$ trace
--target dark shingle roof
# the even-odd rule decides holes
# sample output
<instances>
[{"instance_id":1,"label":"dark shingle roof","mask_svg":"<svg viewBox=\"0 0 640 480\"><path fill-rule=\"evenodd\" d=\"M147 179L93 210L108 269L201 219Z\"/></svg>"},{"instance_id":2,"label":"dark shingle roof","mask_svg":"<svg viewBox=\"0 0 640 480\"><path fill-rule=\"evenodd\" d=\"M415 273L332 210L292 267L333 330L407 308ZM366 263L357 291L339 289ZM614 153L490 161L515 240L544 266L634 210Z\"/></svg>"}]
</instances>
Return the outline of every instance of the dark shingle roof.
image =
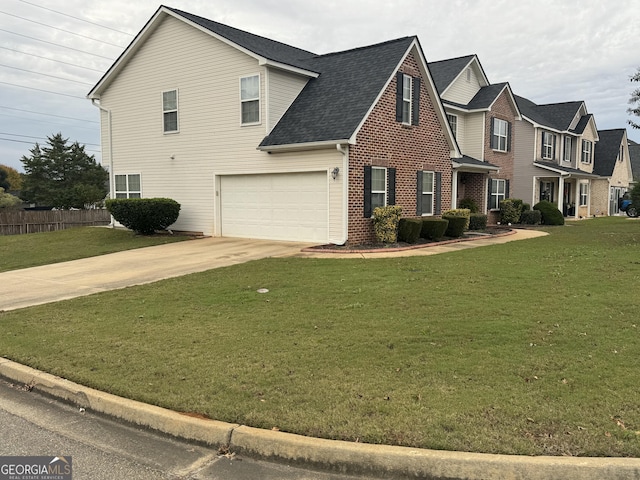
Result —
<instances>
[{"instance_id":1,"label":"dark shingle roof","mask_svg":"<svg viewBox=\"0 0 640 480\"><path fill-rule=\"evenodd\" d=\"M573 133L580 134L584 133L584 131L589 122L589 120L594 116L591 114L586 114L588 115L583 115L580 120L576 126L573 130L571 130Z\"/></svg>"},{"instance_id":2,"label":"dark shingle roof","mask_svg":"<svg viewBox=\"0 0 640 480\"><path fill-rule=\"evenodd\" d=\"M562 131L568 130L572 122L584 102L578 101L539 105L523 97L515 96L518 107L522 114L538 124Z\"/></svg>"},{"instance_id":3,"label":"dark shingle roof","mask_svg":"<svg viewBox=\"0 0 640 480\"><path fill-rule=\"evenodd\" d=\"M482 87L476 94L466 107L471 110L476 109L485 109L490 107L508 83L499 83Z\"/></svg>"},{"instance_id":4,"label":"dark shingle roof","mask_svg":"<svg viewBox=\"0 0 640 480\"><path fill-rule=\"evenodd\" d=\"M215 33L240 46L258 55L270 60L296 67L304 69L309 69L309 65L304 61L316 55L314 53L263 37L246 32L220 23L170 7L164 7L173 12L193 22L210 31Z\"/></svg>"},{"instance_id":5,"label":"dark shingle roof","mask_svg":"<svg viewBox=\"0 0 640 480\"><path fill-rule=\"evenodd\" d=\"M601 176L607 177L613 175L619 153L620 147L624 137L625 129L613 129L611 130L602 130L598 131L599 140L596 144L594 152L594 165L593 172Z\"/></svg>"},{"instance_id":6,"label":"dark shingle roof","mask_svg":"<svg viewBox=\"0 0 640 480\"><path fill-rule=\"evenodd\" d=\"M633 174L633 178L636 182L640 181L640 144L637 143L629 139L629 151L632 170Z\"/></svg>"},{"instance_id":7,"label":"dark shingle roof","mask_svg":"<svg viewBox=\"0 0 640 480\"><path fill-rule=\"evenodd\" d=\"M318 78L311 79L272 131L261 143L260 147L349 139L362 121L416 37L407 37L366 47L315 57L309 61L309 65L320 74Z\"/></svg>"},{"instance_id":8,"label":"dark shingle roof","mask_svg":"<svg viewBox=\"0 0 640 480\"><path fill-rule=\"evenodd\" d=\"M428 66L439 94L441 94L453 81L471 61L476 55L469 55L461 57L428 63Z\"/></svg>"}]
</instances>

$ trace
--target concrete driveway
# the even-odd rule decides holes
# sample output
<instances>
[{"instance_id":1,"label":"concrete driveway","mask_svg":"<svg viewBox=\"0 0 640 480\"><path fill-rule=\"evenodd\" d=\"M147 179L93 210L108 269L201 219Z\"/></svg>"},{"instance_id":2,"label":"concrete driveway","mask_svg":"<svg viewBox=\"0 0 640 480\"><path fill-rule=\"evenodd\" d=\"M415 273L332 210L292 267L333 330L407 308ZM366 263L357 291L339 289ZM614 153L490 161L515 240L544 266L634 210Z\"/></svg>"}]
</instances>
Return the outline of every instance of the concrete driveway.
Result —
<instances>
[{"instance_id":1,"label":"concrete driveway","mask_svg":"<svg viewBox=\"0 0 640 480\"><path fill-rule=\"evenodd\" d=\"M72 298L124 287L154 282L159 280L231 265L268 257L283 257L299 254L301 249L311 245L306 243L281 242L262 240L217 237L190 240L181 242L137 249L67 262L0 273L0 312Z\"/></svg>"}]
</instances>

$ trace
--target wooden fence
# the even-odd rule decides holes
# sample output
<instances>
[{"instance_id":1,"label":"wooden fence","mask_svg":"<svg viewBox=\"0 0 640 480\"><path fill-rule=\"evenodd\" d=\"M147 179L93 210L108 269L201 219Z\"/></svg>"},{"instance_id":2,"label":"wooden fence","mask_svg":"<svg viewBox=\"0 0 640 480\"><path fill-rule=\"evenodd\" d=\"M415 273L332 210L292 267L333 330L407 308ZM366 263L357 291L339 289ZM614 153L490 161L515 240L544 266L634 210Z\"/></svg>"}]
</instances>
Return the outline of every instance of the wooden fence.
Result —
<instances>
[{"instance_id":1,"label":"wooden fence","mask_svg":"<svg viewBox=\"0 0 640 480\"><path fill-rule=\"evenodd\" d=\"M108 225L111 219L110 215L106 209L97 209L93 210L50 210L46 211L12 210L0 211L0 235L14 235L55 231L74 227L89 226Z\"/></svg>"}]
</instances>

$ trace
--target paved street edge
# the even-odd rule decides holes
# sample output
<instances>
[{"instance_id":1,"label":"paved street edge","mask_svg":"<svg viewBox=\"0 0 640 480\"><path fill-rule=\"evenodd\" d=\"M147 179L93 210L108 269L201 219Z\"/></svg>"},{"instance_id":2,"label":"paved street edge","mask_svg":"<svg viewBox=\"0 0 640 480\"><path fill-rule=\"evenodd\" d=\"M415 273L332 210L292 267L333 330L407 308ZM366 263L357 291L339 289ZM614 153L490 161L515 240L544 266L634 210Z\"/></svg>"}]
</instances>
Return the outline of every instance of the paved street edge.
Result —
<instances>
[{"instance_id":1,"label":"paved street edge","mask_svg":"<svg viewBox=\"0 0 640 480\"><path fill-rule=\"evenodd\" d=\"M534 457L453 452L367 444L320 439L281 432L265 430L212 420L196 418L169 410L116 396L83 386L53 375L39 371L4 358L0 358L0 376L12 382L26 385L39 392L67 401L87 410L103 414L187 440L200 442L216 447L227 446L230 451L263 458L289 462L347 474L368 474L384 477L436 479L454 479L477 480L526 478L531 480L562 479L599 480L621 480L640 479L640 459L632 458Z\"/></svg>"}]
</instances>

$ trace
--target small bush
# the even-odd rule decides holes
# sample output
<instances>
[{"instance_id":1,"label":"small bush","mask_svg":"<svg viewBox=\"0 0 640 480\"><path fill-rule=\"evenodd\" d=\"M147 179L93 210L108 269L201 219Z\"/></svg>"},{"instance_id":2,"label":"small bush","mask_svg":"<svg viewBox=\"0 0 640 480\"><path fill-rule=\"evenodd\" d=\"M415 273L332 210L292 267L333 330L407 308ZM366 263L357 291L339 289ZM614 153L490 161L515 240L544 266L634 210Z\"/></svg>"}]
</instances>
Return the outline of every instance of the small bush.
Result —
<instances>
[{"instance_id":1,"label":"small bush","mask_svg":"<svg viewBox=\"0 0 640 480\"><path fill-rule=\"evenodd\" d=\"M520 220L522 224L531 225L540 225L542 217L540 210L526 210L522 212Z\"/></svg>"},{"instance_id":2,"label":"small bush","mask_svg":"<svg viewBox=\"0 0 640 480\"><path fill-rule=\"evenodd\" d=\"M500 202L500 220L501 224L515 224L520 222L521 209L523 204L522 200L514 199L505 199Z\"/></svg>"},{"instance_id":3,"label":"small bush","mask_svg":"<svg viewBox=\"0 0 640 480\"><path fill-rule=\"evenodd\" d=\"M107 209L115 220L136 233L144 235L151 235L158 230L165 230L176 221L179 215L180 208L180 204L174 200L166 198L155 198L139 199L108 199L105 203Z\"/></svg>"},{"instance_id":4,"label":"small bush","mask_svg":"<svg viewBox=\"0 0 640 480\"><path fill-rule=\"evenodd\" d=\"M386 206L384 207L375 207L374 212L373 221L374 229L377 241L383 243L395 243L397 239L398 224L400 219L402 208L399 206Z\"/></svg>"},{"instance_id":5,"label":"small bush","mask_svg":"<svg viewBox=\"0 0 640 480\"><path fill-rule=\"evenodd\" d=\"M564 218L562 214L555 204L545 200L538 203L532 208L541 212L541 219L543 224L548 225L564 225Z\"/></svg>"},{"instance_id":6,"label":"small bush","mask_svg":"<svg viewBox=\"0 0 640 480\"><path fill-rule=\"evenodd\" d=\"M461 209L469 209L471 214L478 213L479 211L479 207L477 203L474 199L470 198L465 198L458 202L458 207Z\"/></svg>"},{"instance_id":7,"label":"small bush","mask_svg":"<svg viewBox=\"0 0 640 480\"><path fill-rule=\"evenodd\" d=\"M438 241L442 239L445 235L449 222L449 221L445 219L431 218L423 218L422 221L421 237L429 240Z\"/></svg>"},{"instance_id":8,"label":"small bush","mask_svg":"<svg viewBox=\"0 0 640 480\"><path fill-rule=\"evenodd\" d=\"M488 220L487 215L478 213L471 213L470 217L469 230L482 230L486 229Z\"/></svg>"},{"instance_id":9,"label":"small bush","mask_svg":"<svg viewBox=\"0 0 640 480\"><path fill-rule=\"evenodd\" d=\"M420 237L422 227L422 219L418 218L400 218L398 226L398 240L404 242L411 244L415 244Z\"/></svg>"},{"instance_id":10,"label":"small bush","mask_svg":"<svg viewBox=\"0 0 640 480\"><path fill-rule=\"evenodd\" d=\"M522 206L522 212L529 211L531 210L531 208L530 204L526 203L523 203Z\"/></svg>"},{"instance_id":11,"label":"small bush","mask_svg":"<svg viewBox=\"0 0 640 480\"><path fill-rule=\"evenodd\" d=\"M442 216L448 220L448 226L445 235L452 238L457 238L461 237L466 229L466 225L469 220L468 218L461 216Z\"/></svg>"},{"instance_id":12,"label":"small bush","mask_svg":"<svg viewBox=\"0 0 640 480\"><path fill-rule=\"evenodd\" d=\"M443 218L457 217L461 217L465 218L465 229L468 229L469 227L470 209L460 208L458 209L454 209L446 211L442 214Z\"/></svg>"}]
</instances>

